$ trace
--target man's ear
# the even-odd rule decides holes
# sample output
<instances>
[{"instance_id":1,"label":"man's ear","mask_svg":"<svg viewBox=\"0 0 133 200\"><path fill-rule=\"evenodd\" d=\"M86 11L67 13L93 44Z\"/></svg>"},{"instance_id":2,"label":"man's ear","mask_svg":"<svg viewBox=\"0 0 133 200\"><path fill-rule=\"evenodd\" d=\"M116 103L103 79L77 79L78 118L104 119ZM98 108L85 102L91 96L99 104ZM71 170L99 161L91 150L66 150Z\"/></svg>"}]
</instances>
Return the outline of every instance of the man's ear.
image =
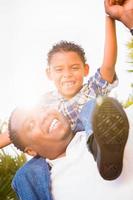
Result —
<instances>
[{"instance_id":1,"label":"man's ear","mask_svg":"<svg viewBox=\"0 0 133 200\"><path fill-rule=\"evenodd\" d=\"M37 152L35 151L30 147L26 147L24 151L24 153L26 153L31 156L37 156Z\"/></svg>"},{"instance_id":2,"label":"man's ear","mask_svg":"<svg viewBox=\"0 0 133 200\"><path fill-rule=\"evenodd\" d=\"M47 75L48 79L52 80L50 69L48 66L45 71L46 75Z\"/></svg>"},{"instance_id":3,"label":"man's ear","mask_svg":"<svg viewBox=\"0 0 133 200\"><path fill-rule=\"evenodd\" d=\"M87 76L89 73L89 65L87 64L85 64L84 69L84 76Z\"/></svg>"}]
</instances>

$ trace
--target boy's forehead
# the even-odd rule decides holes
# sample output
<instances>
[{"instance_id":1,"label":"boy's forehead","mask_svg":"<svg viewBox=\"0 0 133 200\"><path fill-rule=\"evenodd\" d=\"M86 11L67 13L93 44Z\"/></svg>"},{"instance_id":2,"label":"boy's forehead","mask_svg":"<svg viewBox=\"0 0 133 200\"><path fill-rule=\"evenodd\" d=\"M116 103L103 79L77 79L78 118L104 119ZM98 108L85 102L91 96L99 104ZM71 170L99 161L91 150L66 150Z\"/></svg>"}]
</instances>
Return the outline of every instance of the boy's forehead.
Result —
<instances>
[{"instance_id":1,"label":"boy's forehead","mask_svg":"<svg viewBox=\"0 0 133 200\"><path fill-rule=\"evenodd\" d=\"M76 52L72 51L69 51L65 52L57 52L52 55L51 59L50 64L52 64L60 62L79 62L80 61L81 63L81 58L80 57Z\"/></svg>"}]
</instances>

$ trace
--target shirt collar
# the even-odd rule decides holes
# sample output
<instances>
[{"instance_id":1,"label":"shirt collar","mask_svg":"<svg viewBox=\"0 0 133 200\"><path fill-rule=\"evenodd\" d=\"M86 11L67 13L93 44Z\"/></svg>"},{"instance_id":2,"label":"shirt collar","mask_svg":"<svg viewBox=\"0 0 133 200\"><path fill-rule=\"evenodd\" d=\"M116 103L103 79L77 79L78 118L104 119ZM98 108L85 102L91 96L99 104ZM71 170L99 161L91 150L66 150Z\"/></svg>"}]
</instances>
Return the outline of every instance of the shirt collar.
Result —
<instances>
[{"instance_id":1,"label":"shirt collar","mask_svg":"<svg viewBox=\"0 0 133 200\"><path fill-rule=\"evenodd\" d=\"M59 101L64 102L70 101L74 101L80 98L81 98L82 95L87 95L87 93L88 85L86 84L84 84L80 91L73 97L72 98L68 100L63 97L58 91L56 91Z\"/></svg>"}]
</instances>

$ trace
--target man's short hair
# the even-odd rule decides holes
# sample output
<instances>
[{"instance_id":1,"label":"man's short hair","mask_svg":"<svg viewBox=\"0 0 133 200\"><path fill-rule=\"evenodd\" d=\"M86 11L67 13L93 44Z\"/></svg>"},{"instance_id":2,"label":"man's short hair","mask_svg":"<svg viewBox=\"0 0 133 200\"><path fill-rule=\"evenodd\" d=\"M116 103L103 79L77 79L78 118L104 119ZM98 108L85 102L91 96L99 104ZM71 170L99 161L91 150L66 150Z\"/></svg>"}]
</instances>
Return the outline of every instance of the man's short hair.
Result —
<instances>
[{"instance_id":1,"label":"man's short hair","mask_svg":"<svg viewBox=\"0 0 133 200\"><path fill-rule=\"evenodd\" d=\"M22 141L21 140L19 134L19 130L13 126L13 117L18 109L16 107L12 112L9 118L8 126L9 136L9 137L11 141L17 149L22 150L20 151L24 151L25 148Z\"/></svg>"}]
</instances>

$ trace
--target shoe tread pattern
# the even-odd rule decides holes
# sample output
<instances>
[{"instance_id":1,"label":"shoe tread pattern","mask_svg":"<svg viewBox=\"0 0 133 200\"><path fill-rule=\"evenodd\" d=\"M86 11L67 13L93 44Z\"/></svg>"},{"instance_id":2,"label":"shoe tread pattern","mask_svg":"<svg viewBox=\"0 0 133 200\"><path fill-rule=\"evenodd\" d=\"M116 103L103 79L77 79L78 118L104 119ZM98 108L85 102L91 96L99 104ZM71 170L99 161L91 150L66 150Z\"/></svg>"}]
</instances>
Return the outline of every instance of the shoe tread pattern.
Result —
<instances>
[{"instance_id":1,"label":"shoe tread pattern","mask_svg":"<svg viewBox=\"0 0 133 200\"><path fill-rule=\"evenodd\" d=\"M93 118L93 125L94 137L96 141L97 145L97 157L96 159L98 168L101 175L104 179L108 180L112 180L118 177L120 174L122 170L123 160L123 155L126 142L128 137L128 133L129 127L128 120L124 111L122 107L119 102L118 102L114 99L110 97L106 97L108 98L105 98L100 106L97 105L94 111Z\"/></svg>"}]
</instances>

